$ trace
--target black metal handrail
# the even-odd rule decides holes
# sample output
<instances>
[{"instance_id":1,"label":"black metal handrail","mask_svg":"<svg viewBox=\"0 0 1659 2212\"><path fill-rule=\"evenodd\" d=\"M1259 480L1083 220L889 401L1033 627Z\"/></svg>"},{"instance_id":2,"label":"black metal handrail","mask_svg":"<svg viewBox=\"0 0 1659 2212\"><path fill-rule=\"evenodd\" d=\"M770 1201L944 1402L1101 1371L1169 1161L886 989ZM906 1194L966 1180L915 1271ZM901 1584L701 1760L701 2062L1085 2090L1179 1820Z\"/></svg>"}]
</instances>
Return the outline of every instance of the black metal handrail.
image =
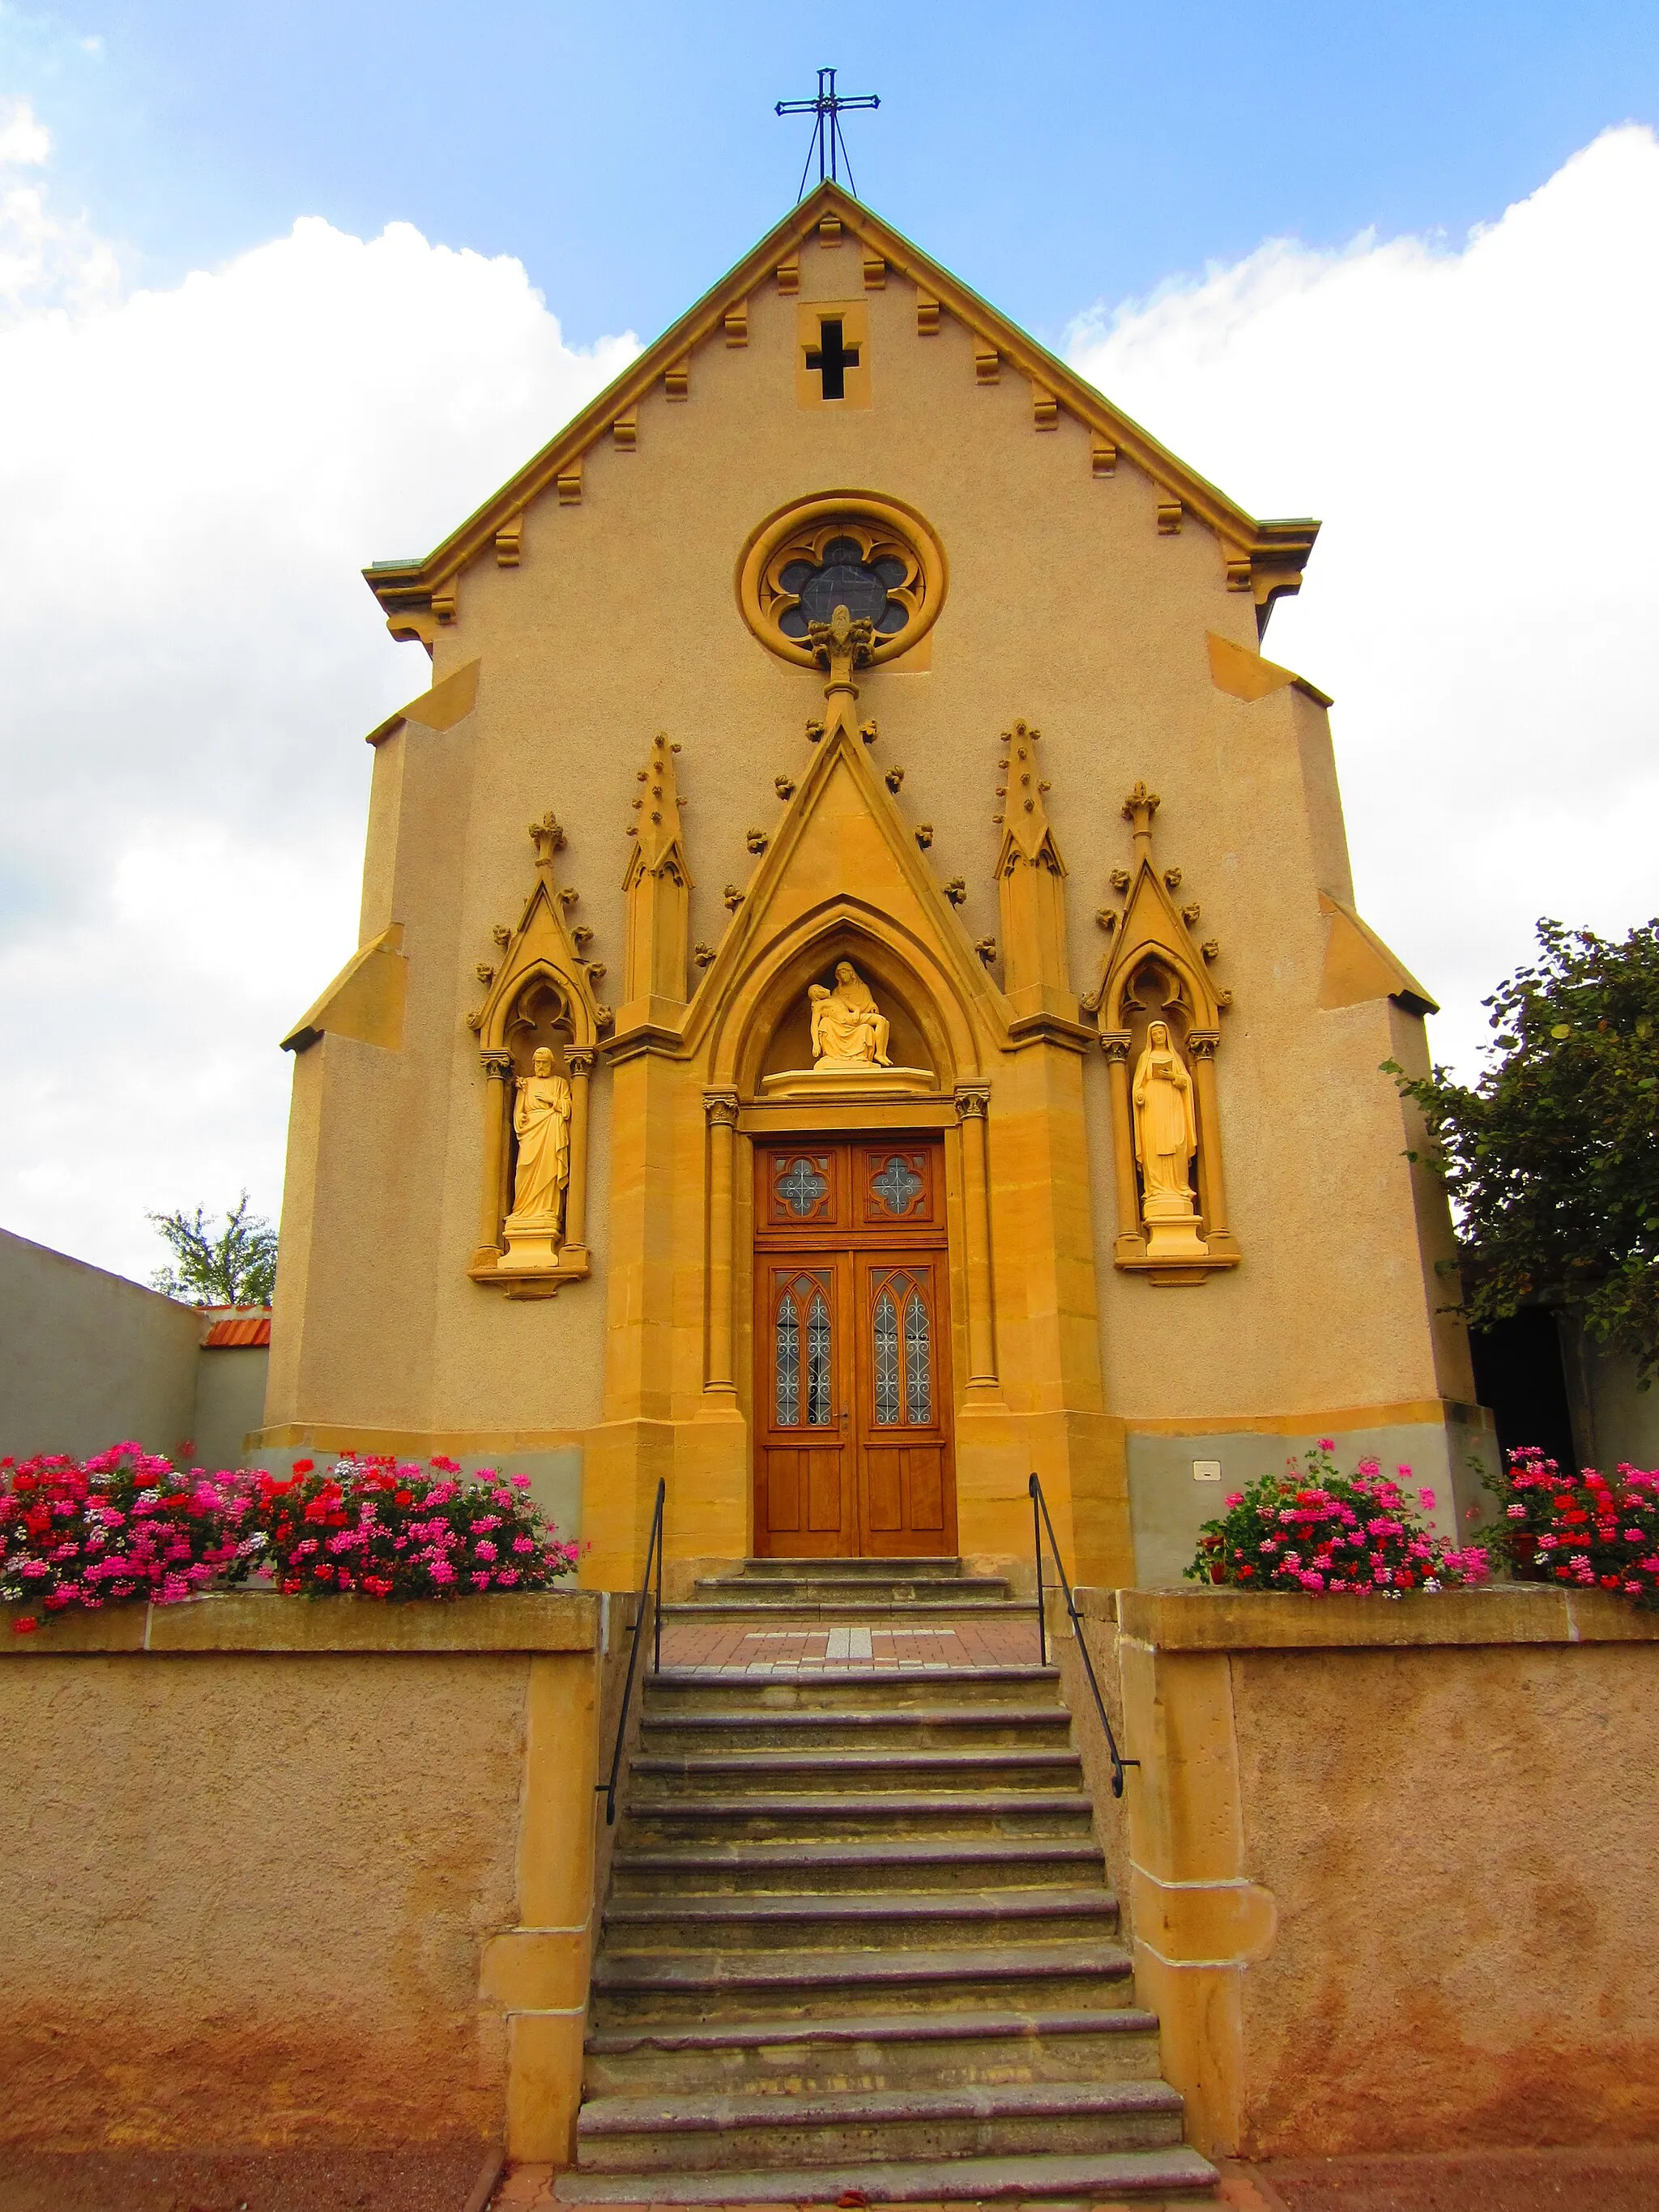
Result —
<instances>
[{"instance_id":1,"label":"black metal handrail","mask_svg":"<svg viewBox=\"0 0 1659 2212\"><path fill-rule=\"evenodd\" d=\"M1029 1493L1032 1500L1036 1577L1036 1595L1042 1663L1048 1664L1042 1540L1045 1528L1059 1581L1106 1740L1112 1768L1112 1791L1115 1797L1123 1796L1125 1768L1141 1765L1138 1759L1123 1758L1120 1753L1088 1649L1083 1622L1074 1602L1072 1588L1058 1547L1039 1477L1034 1471L1029 1479Z\"/></svg>"},{"instance_id":2,"label":"black metal handrail","mask_svg":"<svg viewBox=\"0 0 1659 2212\"><path fill-rule=\"evenodd\" d=\"M660 1673L662 1536L666 1480L659 1478L647 1558L635 1618L630 1626L631 1649L608 1782L595 1784L596 1792L604 1792L606 1802L606 1825L614 1826L618 1776L623 1756L639 1652L639 1632L654 1575L653 1674Z\"/></svg>"}]
</instances>

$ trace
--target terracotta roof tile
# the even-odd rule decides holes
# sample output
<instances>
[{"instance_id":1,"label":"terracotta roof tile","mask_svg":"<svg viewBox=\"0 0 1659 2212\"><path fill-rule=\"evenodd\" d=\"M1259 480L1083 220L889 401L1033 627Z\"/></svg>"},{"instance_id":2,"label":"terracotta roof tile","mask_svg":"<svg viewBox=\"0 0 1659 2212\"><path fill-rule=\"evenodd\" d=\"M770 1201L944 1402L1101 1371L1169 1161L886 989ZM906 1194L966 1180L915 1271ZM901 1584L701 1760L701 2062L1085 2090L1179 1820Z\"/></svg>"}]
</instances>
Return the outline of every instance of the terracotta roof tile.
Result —
<instances>
[{"instance_id":1,"label":"terracotta roof tile","mask_svg":"<svg viewBox=\"0 0 1659 2212\"><path fill-rule=\"evenodd\" d=\"M262 1314L243 1314L220 1319L212 1322L203 1341L204 1348L268 1346L270 1341L271 1322L270 1316Z\"/></svg>"}]
</instances>

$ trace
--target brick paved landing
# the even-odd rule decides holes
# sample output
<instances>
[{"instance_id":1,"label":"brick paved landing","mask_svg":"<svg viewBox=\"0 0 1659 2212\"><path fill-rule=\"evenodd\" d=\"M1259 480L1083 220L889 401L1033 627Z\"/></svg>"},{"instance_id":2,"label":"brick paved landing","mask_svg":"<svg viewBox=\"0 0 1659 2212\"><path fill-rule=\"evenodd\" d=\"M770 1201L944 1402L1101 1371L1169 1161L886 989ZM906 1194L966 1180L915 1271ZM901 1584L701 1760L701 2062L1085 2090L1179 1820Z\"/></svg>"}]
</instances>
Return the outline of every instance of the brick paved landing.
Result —
<instances>
[{"instance_id":1,"label":"brick paved landing","mask_svg":"<svg viewBox=\"0 0 1659 2212\"><path fill-rule=\"evenodd\" d=\"M665 1621L662 1640L663 1664L669 1668L724 1674L750 1674L848 1668L939 1669L1035 1663L1038 1659L1037 1632L1034 1618L921 1628L826 1625L809 1627L749 1628L739 1623L708 1625Z\"/></svg>"}]
</instances>

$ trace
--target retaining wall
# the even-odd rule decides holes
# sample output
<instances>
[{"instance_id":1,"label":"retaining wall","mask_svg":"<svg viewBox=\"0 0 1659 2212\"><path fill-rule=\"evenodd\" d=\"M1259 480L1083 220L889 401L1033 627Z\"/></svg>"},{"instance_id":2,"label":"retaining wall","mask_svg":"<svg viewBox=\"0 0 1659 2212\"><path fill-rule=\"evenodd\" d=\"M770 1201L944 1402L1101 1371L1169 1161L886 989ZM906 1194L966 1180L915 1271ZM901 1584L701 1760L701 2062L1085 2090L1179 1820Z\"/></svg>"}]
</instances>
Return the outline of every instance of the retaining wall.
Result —
<instances>
[{"instance_id":1,"label":"retaining wall","mask_svg":"<svg viewBox=\"0 0 1659 2212\"><path fill-rule=\"evenodd\" d=\"M1187 2097L1190 2139L1212 2154L1261 2157L1659 2140L1659 1900L1650 1876L1659 1820L1659 1620L1607 1595L1510 1586L1392 1601L1211 1591L1079 1591L1093 1653L1131 1768L1121 1811L1105 1796L1097 1722L1059 1608L1056 1642L1133 1938L1139 1999L1161 2015L1164 2074Z\"/></svg>"},{"instance_id":2,"label":"retaining wall","mask_svg":"<svg viewBox=\"0 0 1659 2212\"><path fill-rule=\"evenodd\" d=\"M596 1881L596 1778L607 1701L617 1704L630 1605L573 1591L405 1605L231 1595L166 1608L116 1608L16 1637L0 1607L0 2143L33 2149L398 2145L505 2138L514 2156L565 2161L572 2153Z\"/></svg>"}]
</instances>

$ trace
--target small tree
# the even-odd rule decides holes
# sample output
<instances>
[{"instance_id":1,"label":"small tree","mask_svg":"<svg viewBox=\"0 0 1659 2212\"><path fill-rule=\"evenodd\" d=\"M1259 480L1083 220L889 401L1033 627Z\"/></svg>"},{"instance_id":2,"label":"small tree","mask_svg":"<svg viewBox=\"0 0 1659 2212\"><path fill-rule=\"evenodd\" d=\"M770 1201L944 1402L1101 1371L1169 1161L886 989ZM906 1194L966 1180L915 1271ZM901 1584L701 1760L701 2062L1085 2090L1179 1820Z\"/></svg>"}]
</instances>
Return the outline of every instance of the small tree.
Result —
<instances>
[{"instance_id":1,"label":"small tree","mask_svg":"<svg viewBox=\"0 0 1659 2212\"><path fill-rule=\"evenodd\" d=\"M1633 929L1622 943L1540 920L1539 958L1503 982L1490 1000L1495 1059L1473 1087L1456 1083L1443 1067L1410 1081L1394 1061L1384 1066L1423 1111L1429 1141L1424 1157L1443 1178L1457 1214L1464 1248L1462 1311L1475 1326L1512 1316L1524 1305L1551 1303L1572 1310L1599 1343L1634 1354L1642 1388L1652 1381L1659 1355L1659 920Z\"/></svg>"},{"instance_id":2,"label":"small tree","mask_svg":"<svg viewBox=\"0 0 1659 2212\"><path fill-rule=\"evenodd\" d=\"M191 1217L181 1212L149 1214L173 1255L173 1263L157 1271L152 1278L153 1287L172 1297L197 1305L267 1305L272 1301L277 1254L277 1232L267 1219L249 1214L249 1195L245 1188L235 1208L227 1214L223 1231L216 1236L206 1226L200 1206Z\"/></svg>"}]
</instances>

